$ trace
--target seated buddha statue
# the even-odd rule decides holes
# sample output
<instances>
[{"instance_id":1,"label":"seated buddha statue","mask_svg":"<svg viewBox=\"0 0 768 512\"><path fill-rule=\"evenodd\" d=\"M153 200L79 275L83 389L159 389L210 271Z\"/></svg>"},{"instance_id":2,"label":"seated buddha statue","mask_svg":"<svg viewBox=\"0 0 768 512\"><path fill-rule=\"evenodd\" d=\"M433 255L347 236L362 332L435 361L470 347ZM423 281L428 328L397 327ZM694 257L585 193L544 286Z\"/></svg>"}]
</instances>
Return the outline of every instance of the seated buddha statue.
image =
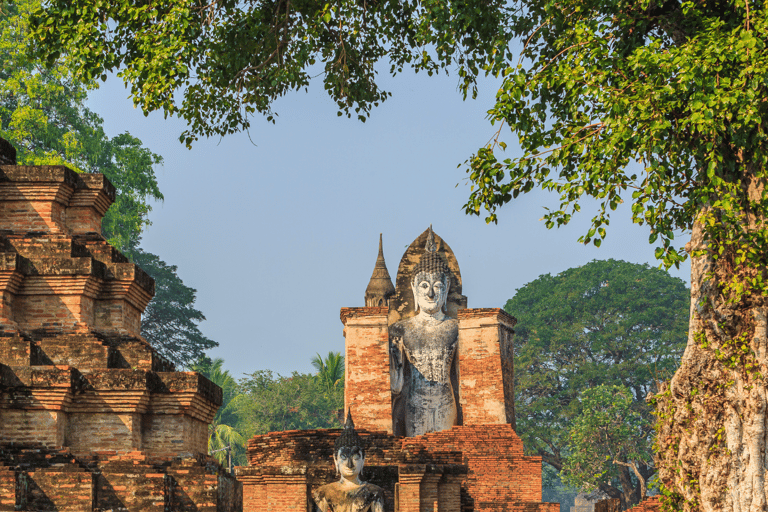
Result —
<instances>
[{"instance_id":1,"label":"seated buddha statue","mask_svg":"<svg viewBox=\"0 0 768 512\"><path fill-rule=\"evenodd\" d=\"M363 441L355 431L350 410L348 414L344 430L335 443L333 458L340 480L320 487L313 492L313 498L315 505L314 511L329 512L384 512L385 495L382 488L361 480L361 474L365 459L365 453Z\"/></svg>"},{"instance_id":2,"label":"seated buddha statue","mask_svg":"<svg viewBox=\"0 0 768 512\"><path fill-rule=\"evenodd\" d=\"M389 330L390 348L390 379L393 397L393 424L395 434L411 437L448 429L457 424L458 416L456 389L458 385L456 354L458 342L458 322L443 311L448 295L450 283L450 270L447 264L437 252L430 227L425 251L412 272L411 287L417 314L390 326Z\"/></svg>"}]
</instances>

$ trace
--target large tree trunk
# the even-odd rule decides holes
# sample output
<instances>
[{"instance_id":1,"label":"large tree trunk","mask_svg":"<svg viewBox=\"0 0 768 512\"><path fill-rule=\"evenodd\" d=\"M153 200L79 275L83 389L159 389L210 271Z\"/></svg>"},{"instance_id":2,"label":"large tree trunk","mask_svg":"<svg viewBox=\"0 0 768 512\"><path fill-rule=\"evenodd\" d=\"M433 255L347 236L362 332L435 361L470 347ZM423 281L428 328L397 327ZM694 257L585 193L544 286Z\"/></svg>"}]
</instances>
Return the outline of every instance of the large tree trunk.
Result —
<instances>
[{"instance_id":1,"label":"large tree trunk","mask_svg":"<svg viewBox=\"0 0 768 512\"><path fill-rule=\"evenodd\" d=\"M719 246L705 241L701 222L694 224L691 243L686 248L692 256L691 285L691 312L688 342L679 368L669 383L663 384L654 399L657 405L657 466L662 484L670 493L676 509L733 512L753 512L766 510L766 407L766 386L761 374L767 375L765 298L753 291L741 295L726 285L757 276L758 272L736 264L733 250L726 245L722 254L715 259ZM747 216L744 223L754 229L756 220ZM758 195L763 191L750 189L749 196Z\"/></svg>"}]
</instances>

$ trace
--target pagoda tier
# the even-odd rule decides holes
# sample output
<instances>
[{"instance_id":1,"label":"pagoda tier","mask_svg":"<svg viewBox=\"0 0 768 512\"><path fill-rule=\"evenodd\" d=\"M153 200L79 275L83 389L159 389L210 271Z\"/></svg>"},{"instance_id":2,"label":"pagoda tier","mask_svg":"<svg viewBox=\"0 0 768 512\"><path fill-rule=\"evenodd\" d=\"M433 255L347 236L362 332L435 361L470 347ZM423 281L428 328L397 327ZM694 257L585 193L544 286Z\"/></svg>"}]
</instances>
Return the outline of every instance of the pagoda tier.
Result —
<instances>
[{"instance_id":1,"label":"pagoda tier","mask_svg":"<svg viewBox=\"0 0 768 512\"><path fill-rule=\"evenodd\" d=\"M101 219L115 199L115 187L101 174L79 174L63 166L0 165L0 434L0 510L167 510L234 511L242 509L236 498L239 484L207 456L208 429L222 401L222 389L195 372L178 372L141 335L141 315L154 294L154 280L107 242L101 234ZM4 476L12 477L18 485L3 487Z\"/></svg>"}]
</instances>

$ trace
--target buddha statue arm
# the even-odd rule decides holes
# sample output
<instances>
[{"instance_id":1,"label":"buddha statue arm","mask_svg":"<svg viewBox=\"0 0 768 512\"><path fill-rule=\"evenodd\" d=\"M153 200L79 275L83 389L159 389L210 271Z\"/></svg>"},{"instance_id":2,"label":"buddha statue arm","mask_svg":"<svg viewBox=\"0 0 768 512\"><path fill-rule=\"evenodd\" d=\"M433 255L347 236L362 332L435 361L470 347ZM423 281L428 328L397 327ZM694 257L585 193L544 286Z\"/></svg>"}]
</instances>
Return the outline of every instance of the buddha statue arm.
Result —
<instances>
[{"instance_id":1,"label":"buddha statue arm","mask_svg":"<svg viewBox=\"0 0 768 512\"><path fill-rule=\"evenodd\" d=\"M390 375L391 389L394 394L399 394L402 390L404 382L404 374L403 370L404 362L404 350L401 336L390 336Z\"/></svg>"},{"instance_id":2,"label":"buddha statue arm","mask_svg":"<svg viewBox=\"0 0 768 512\"><path fill-rule=\"evenodd\" d=\"M312 493L313 501L312 507L310 508L311 512L328 512L328 502L324 494L324 493L316 491Z\"/></svg>"}]
</instances>

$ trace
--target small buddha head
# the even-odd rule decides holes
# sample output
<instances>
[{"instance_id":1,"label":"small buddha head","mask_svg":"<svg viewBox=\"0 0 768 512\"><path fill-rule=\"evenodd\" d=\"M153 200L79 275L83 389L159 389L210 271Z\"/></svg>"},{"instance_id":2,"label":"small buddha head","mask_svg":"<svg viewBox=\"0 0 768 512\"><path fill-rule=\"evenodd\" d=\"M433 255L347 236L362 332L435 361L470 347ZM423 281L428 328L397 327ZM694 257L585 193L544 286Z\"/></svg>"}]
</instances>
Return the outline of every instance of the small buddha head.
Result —
<instances>
[{"instance_id":1,"label":"small buddha head","mask_svg":"<svg viewBox=\"0 0 768 512\"><path fill-rule=\"evenodd\" d=\"M336 441L334 447L334 462L342 481L349 481L359 483L359 477L364 465L365 453L363 441L355 431L350 409L348 414L343 432Z\"/></svg>"},{"instance_id":2,"label":"small buddha head","mask_svg":"<svg viewBox=\"0 0 768 512\"><path fill-rule=\"evenodd\" d=\"M415 311L420 310L428 314L435 314L442 310L447 300L450 283L450 270L447 264L437 252L432 230L430 226L425 251L414 268L411 286L415 302Z\"/></svg>"}]
</instances>

